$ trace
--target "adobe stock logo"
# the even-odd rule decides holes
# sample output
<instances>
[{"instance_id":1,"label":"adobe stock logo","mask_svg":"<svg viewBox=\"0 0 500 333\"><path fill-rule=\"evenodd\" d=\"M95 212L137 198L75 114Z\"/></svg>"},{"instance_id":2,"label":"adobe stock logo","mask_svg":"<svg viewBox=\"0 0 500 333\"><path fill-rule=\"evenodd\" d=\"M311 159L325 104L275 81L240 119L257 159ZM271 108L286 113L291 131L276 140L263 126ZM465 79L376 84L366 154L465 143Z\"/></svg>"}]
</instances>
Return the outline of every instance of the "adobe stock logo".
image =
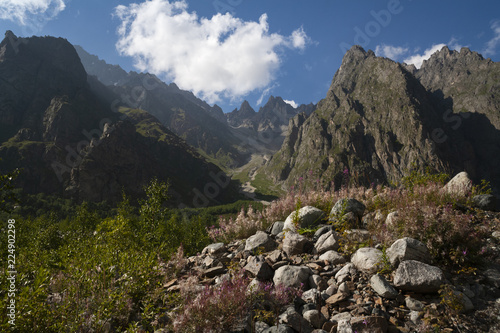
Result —
<instances>
[{"instance_id":1,"label":"adobe stock logo","mask_svg":"<svg viewBox=\"0 0 500 333\"><path fill-rule=\"evenodd\" d=\"M379 11L371 10L370 14L373 19L366 23L363 29L357 26L354 29L355 34L352 45L345 42L340 43L339 46L342 51L343 55L354 45L359 45L364 48L367 48L373 38L375 38L381 33L383 28L389 26L394 15L400 14L404 9L404 8L400 0L389 0L386 8ZM407 0L410 2L413 0Z\"/></svg>"}]
</instances>

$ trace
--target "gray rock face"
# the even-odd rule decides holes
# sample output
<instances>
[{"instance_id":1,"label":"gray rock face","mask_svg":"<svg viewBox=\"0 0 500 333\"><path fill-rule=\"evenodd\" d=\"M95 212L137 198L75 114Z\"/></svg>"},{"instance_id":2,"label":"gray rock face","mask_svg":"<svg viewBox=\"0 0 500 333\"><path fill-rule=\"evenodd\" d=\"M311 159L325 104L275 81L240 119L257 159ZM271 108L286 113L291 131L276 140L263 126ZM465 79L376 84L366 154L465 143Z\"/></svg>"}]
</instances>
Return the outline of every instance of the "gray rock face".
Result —
<instances>
[{"instance_id":1,"label":"gray rock face","mask_svg":"<svg viewBox=\"0 0 500 333\"><path fill-rule=\"evenodd\" d=\"M445 191L451 194L457 194L464 195L471 191L472 189L472 181L469 176L467 172L464 171L459 173L448 182L443 188Z\"/></svg>"},{"instance_id":2,"label":"gray rock face","mask_svg":"<svg viewBox=\"0 0 500 333\"><path fill-rule=\"evenodd\" d=\"M266 233L262 231L258 231L256 234L250 237L246 240L245 250L249 251L253 251L257 250L261 248L266 252L274 250L277 246L276 242Z\"/></svg>"},{"instance_id":3,"label":"gray rock face","mask_svg":"<svg viewBox=\"0 0 500 333\"><path fill-rule=\"evenodd\" d=\"M483 210L492 211L498 211L499 208L498 203L498 199L494 196L490 194L484 194L482 195L477 195L472 198L472 199L474 206Z\"/></svg>"},{"instance_id":4,"label":"gray rock face","mask_svg":"<svg viewBox=\"0 0 500 333\"><path fill-rule=\"evenodd\" d=\"M361 248L355 252L351 258L351 262L355 265L358 270L371 274L376 273L379 268L379 264L382 258L382 251L374 248Z\"/></svg>"},{"instance_id":5,"label":"gray rock face","mask_svg":"<svg viewBox=\"0 0 500 333\"><path fill-rule=\"evenodd\" d=\"M445 280L444 274L440 268L413 260L409 260L401 262L398 268L395 272L394 279L394 283L395 287L403 290L412 291L423 293L430 293L437 292Z\"/></svg>"},{"instance_id":6,"label":"gray rock face","mask_svg":"<svg viewBox=\"0 0 500 333\"><path fill-rule=\"evenodd\" d=\"M306 237L297 233L293 232L287 232L284 239L283 244L283 251L289 256L296 255L304 253L305 248L309 241Z\"/></svg>"},{"instance_id":7,"label":"gray rock face","mask_svg":"<svg viewBox=\"0 0 500 333\"><path fill-rule=\"evenodd\" d=\"M307 206L293 212L289 215L285 221L283 230L288 230L292 231L297 232L296 227L294 220L298 223L299 228L304 227L309 227L319 223L326 215L323 211L317 208L311 206Z\"/></svg>"},{"instance_id":8,"label":"gray rock face","mask_svg":"<svg viewBox=\"0 0 500 333\"><path fill-rule=\"evenodd\" d=\"M282 266L276 270L273 279L274 285L282 284L288 287L294 287L299 288L303 285L307 286L309 278L312 274L311 269L305 266Z\"/></svg>"},{"instance_id":9,"label":"gray rock face","mask_svg":"<svg viewBox=\"0 0 500 333\"><path fill-rule=\"evenodd\" d=\"M314 252L320 254L324 253L331 250L335 251L339 249L339 245L338 241L339 237L336 231L329 231L319 237L314 246Z\"/></svg>"},{"instance_id":10,"label":"gray rock face","mask_svg":"<svg viewBox=\"0 0 500 333\"><path fill-rule=\"evenodd\" d=\"M332 250L330 250L320 255L319 259L321 260L328 261L330 264L335 265L342 264L346 262L345 258L337 252Z\"/></svg>"},{"instance_id":11,"label":"gray rock face","mask_svg":"<svg viewBox=\"0 0 500 333\"><path fill-rule=\"evenodd\" d=\"M387 255L393 267L397 268L400 262L407 260L415 260L426 263L431 263L431 256L426 246L421 242L412 238L406 237L395 241L387 251Z\"/></svg>"},{"instance_id":12,"label":"gray rock face","mask_svg":"<svg viewBox=\"0 0 500 333\"><path fill-rule=\"evenodd\" d=\"M390 284L384 277L378 274L374 274L370 279L370 284L372 288L375 292L381 296L386 298L393 299L397 297L398 293L396 289L392 286Z\"/></svg>"}]
</instances>

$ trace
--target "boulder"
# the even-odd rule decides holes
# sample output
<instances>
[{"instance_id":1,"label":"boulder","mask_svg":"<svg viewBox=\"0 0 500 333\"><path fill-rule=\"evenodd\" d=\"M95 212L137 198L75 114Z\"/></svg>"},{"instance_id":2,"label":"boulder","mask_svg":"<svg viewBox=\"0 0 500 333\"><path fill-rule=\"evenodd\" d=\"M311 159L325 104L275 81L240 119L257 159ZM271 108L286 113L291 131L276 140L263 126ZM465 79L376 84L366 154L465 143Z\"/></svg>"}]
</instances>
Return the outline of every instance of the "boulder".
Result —
<instances>
[{"instance_id":1,"label":"boulder","mask_svg":"<svg viewBox=\"0 0 500 333\"><path fill-rule=\"evenodd\" d=\"M280 315L280 320L285 323L292 327L296 332L308 333L312 333L313 329L312 327L306 319L292 308L289 308L284 314Z\"/></svg>"},{"instance_id":2,"label":"boulder","mask_svg":"<svg viewBox=\"0 0 500 333\"><path fill-rule=\"evenodd\" d=\"M334 265L342 264L346 262L345 258L337 252L332 250L330 250L326 252L319 256L319 260L328 261L329 264Z\"/></svg>"},{"instance_id":3,"label":"boulder","mask_svg":"<svg viewBox=\"0 0 500 333\"><path fill-rule=\"evenodd\" d=\"M406 307L412 311L422 311L424 308L424 304L420 301L411 297L407 297L405 300Z\"/></svg>"},{"instance_id":4,"label":"boulder","mask_svg":"<svg viewBox=\"0 0 500 333\"><path fill-rule=\"evenodd\" d=\"M270 235L262 231L257 231L257 233L246 240L245 249L247 251L256 251L263 250L264 252L268 252L273 250L277 248L277 243L272 239Z\"/></svg>"},{"instance_id":5,"label":"boulder","mask_svg":"<svg viewBox=\"0 0 500 333\"><path fill-rule=\"evenodd\" d=\"M472 189L472 182L467 172L464 171L459 173L446 184L443 188L443 190L451 194L454 194L465 195L471 191Z\"/></svg>"},{"instance_id":6,"label":"boulder","mask_svg":"<svg viewBox=\"0 0 500 333\"><path fill-rule=\"evenodd\" d=\"M335 278L337 281L337 283L340 283L346 280L348 277L353 276L357 273L357 270L354 264L352 263L347 263L346 265L335 274Z\"/></svg>"},{"instance_id":7,"label":"boulder","mask_svg":"<svg viewBox=\"0 0 500 333\"><path fill-rule=\"evenodd\" d=\"M359 317L351 319L351 327L354 332L363 333L383 333L387 332L388 328L388 323L385 317L379 316L369 316L365 317Z\"/></svg>"},{"instance_id":8,"label":"boulder","mask_svg":"<svg viewBox=\"0 0 500 333\"><path fill-rule=\"evenodd\" d=\"M305 252L306 246L309 242L308 238L304 236L294 232L286 232L283 242L283 251L289 256L301 254Z\"/></svg>"},{"instance_id":9,"label":"boulder","mask_svg":"<svg viewBox=\"0 0 500 333\"><path fill-rule=\"evenodd\" d=\"M485 194L481 195L477 195L472 198L473 205L478 208L483 210L490 211L498 211L498 202L497 198L493 195L489 194Z\"/></svg>"},{"instance_id":10,"label":"boulder","mask_svg":"<svg viewBox=\"0 0 500 333\"><path fill-rule=\"evenodd\" d=\"M400 262L407 260L414 260L426 263L431 263L431 256L425 244L413 238L405 237L397 240L387 249L386 253L393 267L397 268Z\"/></svg>"},{"instance_id":11,"label":"boulder","mask_svg":"<svg viewBox=\"0 0 500 333\"><path fill-rule=\"evenodd\" d=\"M398 211L393 211L387 215L385 222L385 225L390 228L392 228L396 227L399 215Z\"/></svg>"},{"instance_id":12,"label":"boulder","mask_svg":"<svg viewBox=\"0 0 500 333\"><path fill-rule=\"evenodd\" d=\"M264 256L261 255L257 256L250 256L247 260L247 264L244 268L247 272L251 273L257 280L262 281L270 280L274 276L274 272L265 260Z\"/></svg>"},{"instance_id":13,"label":"boulder","mask_svg":"<svg viewBox=\"0 0 500 333\"><path fill-rule=\"evenodd\" d=\"M330 218L338 218L344 215L349 213L353 213L355 218L360 222L362 218L366 208L364 204L357 200L352 198L344 198L337 201L332 209L330 213Z\"/></svg>"},{"instance_id":14,"label":"boulder","mask_svg":"<svg viewBox=\"0 0 500 333\"><path fill-rule=\"evenodd\" d=\"M328 226L323 226L318 229L315 233L313 237L313 239L317 240L322 235L330 231L334 231L335 230L333 226L331 225L326 225Z\"/></svg>"},{"instance_id":15,"label":"boulder","mask_svg":"<svg viewBox=\"0 0 500 333\"><path fill-rule=\"evenodd\" d=\"M283 266L277 269L274 274L273 281L275 285L282 284L288 287L294 287L299 288L304 285L306 290L309 278L312 274L311 269L305 266L296 266L286 265L288 266Z\"/></svg>"},{"instance_id":16,"label":"boulder","mask_svg":"<svg viewBox=\"0 0 500 333\"><path fill-rule=\"evenodd\" d=\"M321 210L317 208L310 206L306 206L296 211L292 212L285 221L283 231L287 231L285 230L297 232L297 229L295 223L297 223L299 228L310 227L317 224L321 222L321 220L325 218L326 214Z\"/></svg>"},{"instance_id":17,"label":"boulder","mask_svg":"<svg viewBox=\"0 0 500 333\"><path fill-rule=\"evenodd\" d=\"M398 295L398 291L382 276L378 274L374 274L370 279L370 284L372 288L376 293L382 297L390 299L395 299Z\"/></svg>"},{"instance_id":18,"label":"boulder","mask_svg":"<svg viewBox=\"0 0 500 333\"><path fill-rule=\"evenodd\" d=\"M303 313L303 317L313 328L317 329L321 328L326 321L327 321L323 314L320 311L316 310L308 310Z\"/></svg>"},{"instance_id":19,"label":"boulder","mask_svg":"<svg viewBox=\"0 0 500 333\"><path fill-rule=\"evenodd\" d=\"M276 221L278 222L274 222L270 228L268 230L270 234L276 236L282 232L284 227L284 222L282 221Z\"/></svg>"},{"instance_id":20,"label":"boulder","mask_svg":"<svg viewBox=\"0 0 500 333\"><path fill-rule=\"evenodd\" d=\"M396 288L403 290L412 291L420 293L430 293L437 292L445 280L444 274L440 268L417 261L413 260L410 260L401 262L398 268L395 272L394 279L394 284Z\"/></svg>"},{"instance_id":21,"label":"boulder","mask_svg":"<svg viewBox=\"0 0 500 333\"><path fill-rule=\"evenodd\" d=\"M335 251L339 249L339 247L340 247L338 242L339 236L336 231L329 231L319 237L314 246L314 253L321 254L331 250Z\"/></svg>"},{"instance_id":22,"label":"boulder","mask_svg":"<svg viewBox=\"0 0 500 333\"><path fill-rule=\"evenodd\" d=\"M327 283L320 275L315 274L309 277L309 286L312 288L316 288L321 291L323 291L327 289L328 288L328 284Z\"/></svg>"},{"instance_id":23,"label":"boulder","mask_svg":"<svg viewBox=\"0 0 500 333\"><path fill-rule=\"evenodd\" d=\"M379 264L381 263L382 257L382 251L374 248L367 247L359 249L355 252L351 258L351 262L354 264L357 269L366 273L371 274L376 273L379 268Z\"/></svg>"},{"instance_id":24,"label":"boulder","mask_svg":"<svg viewBox=\"0 0 500 333\"><path fill-rule=\"evenodd\" d=\"M216 256L225 252L226 252L226 248L224 244L225 243L215 243L207 246L202 250L202 254L207 254L212 256Z\"/></svg>"},{"instance_id":25,"label":"boulder","mask_svg":"<svg viewBox=\"0 0 500 333\"><path fill-rule=\"evenodd\" d=\"M291 327L284 325L280 325L278 326L273 326L269 328L261 332L263 333L294 333L294 331Z\"/></svg>"},{"instance_id":26,"label":"boulder","mask_svg":"<svg viewBox=\"0 0 500 333\"><path fill-rule=\"evenodd\" d=\"M337 333L353 333L353 330L351 325L350 322L342 320L338 322L337 331Z\"/></svg>"}]
</instances>

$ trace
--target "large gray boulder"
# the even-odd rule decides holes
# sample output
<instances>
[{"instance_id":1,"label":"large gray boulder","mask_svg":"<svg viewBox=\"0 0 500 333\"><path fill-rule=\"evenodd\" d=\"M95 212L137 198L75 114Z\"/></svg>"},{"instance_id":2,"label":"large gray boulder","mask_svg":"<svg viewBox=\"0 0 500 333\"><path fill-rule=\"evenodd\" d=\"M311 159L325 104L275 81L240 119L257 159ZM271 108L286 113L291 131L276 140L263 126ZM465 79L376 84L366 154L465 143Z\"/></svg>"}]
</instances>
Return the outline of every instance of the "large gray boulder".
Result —
<instances>
[{"instance_id":1,"label":"large gray boulder","mask_svg":"<svg viewBox=\"0 0 500 333\"><path fill-rule=\"evenodd\" d=\"M459 173L446 184L442 189L449 193L454 194L465 195L471 191L472 189L472 181L469 176L467 172L464 171Z\"/></svg>"},{"instance_id":2,"label":"large gray boulder","mask_svg":"<svg viewBox=\"0 0 500 333\"><path fill-rule=\"evenodd\" d=\"M304 236L294 232L287 232L283 241L283 251L289 256L301 254L305 252L305 249L310 242L309 242L308 238Z\"/></svg>"},{"instance_id":3,"label":"large gray boulder","mask_svg":"<svg viewBox=\"0 0 500 333\"><path fill-rule=\"evenodd\" d=\"M304 266L296 266L286 265L288 266L283 266L277 269L275 272L273 279L274 284L277 285L281 284L288 287L294 287L299 288L303 286L307 287L308 285L309 278L312 274L311 268Z\"/></svg>"},{"instance_id":4,"label":"large gray boulder","mask_svg":"<svg viewBox=\"0 0 500 333\"><path fill-rule=\"evenodd\" d=\"M262 231L257 231L257 233L246 240L245 249L247 251L256 251L263 250L264 252L268 252L273 250L277 248L277 243L273 240L271 236L266 233Z\"/></svg>"},{"instance_id":5,"label":"large gray boulder","mask_svg":"<svg viewBox=\"0 0 500 333\"><path fill-rule=\"evenodd\" d=\"M444 274L440 268L417 261L413 260L410 260L401 262L398 268L395 272L394 279L394 286L399 289L421 293L433 293L438 291L445 280Z\"/></svg>"},{"instance_id":6,"label":"large gray boulder","mask_svg":"<svg viewBox=\"0 0 500 333\"><path fill-rule=\"evenodd\" d=\"M283 231L291 231L298 232L295 222L297 222L299 228L310 227L320 223L322 219L324 219L326 215L323 211L317 208L310 206L306 206L296 211L292 212L285 221Z\"/></svg>"},{"instance_id":7,"label":"large gray boulder","mask_svg":"<svg viewBox=\"0 0 500 333\"><path fill-rule=\"evenodd\" d=\"M367 247L365 248L361 248L356 251L351 258L351 262L354 264L357 269L364 272L369 274L373 274L377 272L382 261L382 257L383 253L379 250L374 248Z\"/></svg>"},{"instance_id":8,"label":"large gray boulder","mask_svg":"<svg viewBox=\"0 0 500 333\"><path fill-rule=\"evenodd\" d=\"M386 253L393 267L397 268L400 262L407 260L415 260L426 263L431 263L431 256L425 244L413 238L405 237L397 240L387 249Z\"/></svg>"},{"instance_id":9,"label":"large gray boulder","mask_svg":"<svg viewBox=\"0 0 500 333\"><path fill-rule=\"evenodd\" d=\"M335 251L339 249L339 245L338 241L339 239L339 235L334 231L329 231L319 237L314 246L314 252L318 254L321 254L331 250Z\"/></svg>"}]
</instances>

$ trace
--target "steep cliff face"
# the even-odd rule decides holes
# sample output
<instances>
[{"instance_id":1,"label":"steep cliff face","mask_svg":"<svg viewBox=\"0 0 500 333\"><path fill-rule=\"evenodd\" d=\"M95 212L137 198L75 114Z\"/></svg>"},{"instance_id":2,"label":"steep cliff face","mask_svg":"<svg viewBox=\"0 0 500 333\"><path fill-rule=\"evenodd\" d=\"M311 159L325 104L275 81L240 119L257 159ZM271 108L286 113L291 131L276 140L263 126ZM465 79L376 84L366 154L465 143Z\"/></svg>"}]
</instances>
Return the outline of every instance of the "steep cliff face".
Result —
<instances>
[{"instance_id":1,"label":"steep cliff face","mask_svg":"<svg viewBox=\"0 0 500 333\"><path fill-rule=\"evenodd\" d=\"M439 98L443 100L445 106L456 113L463 112L471 112L485 114L496 128L500 130L500 63L496 63L488 59L484 59L481 55L466 48L462 48L460 52L450 50L446 46L423 63L421 67L415 74L422 84Z\"/></svg>"},{"instance_id":2,"label":"steep cliff face","mask_svg":"<svg viewBox=\"0 0 500 333\"><path fill-rule=\"evenodd\" d=\"M286 188L311 171L326 183L333 181L339 186L345 169L349 170L351 180L367 185L374 182L396 182L410 169L428 166L435 170L453 172L465 169L476 177L486 177L494 182L498 182L498 175L493 171L497 158L485 152L485 144L491 152L500 152L498 144L498 133L482 114L469 114L465 117L447 112L438 98L429 92L405 66L384 58L377 58L372 51L365 52L362 48L355 46L345 56L341 66L334 77L326 98L319 103L317 109L310 117L298 116L291 121L287 136L281 149L261 171L281 183ZM456 128L456 121L462 121L460 129ZM471 134L473 128L481 132Z\"/></svg>"},{"instance_id":3,"label":"steep cliff face","mask_svg":"<svg viewBox=\"0 0 500 333\"><path fill-rule=\"evenodd\" d=\"M207 162L180 138L162 126L156 118L140 110L121 109L124 113L115 112L120 103L109 102L114 94L87 75L73 46L64 39L50 37L19 39L8 31L6 37L0 44L0 144L1 171L8 171L16 167L23 169L17 184L29 193L44 192L82 200L103 201L120 201L122 190L134 196L142 193L142 187L155 177L165 181L170 180L172 192L177 202L192 205L195 198L204 205L232 200L236 190L219 168Z\"/></svg>"},{"instance_id":4,"label":"steep cliff face","mask_svg":"<svg viewBox=\"0 0 500 333\"><path fill-rule=\"evenodd\" d=\"M114 95L110 97L110 103L131 108L139 108L147 111L159 119L164 126L185 140L189 144L197 149L206 156L220 163L223 167L232 167L243 164L248 156L248 152L240 149L240 139L236 138L231 132L222 109L216 105L212 107L205 102L199 99L192 93L181 89L174 83L166 84L155 76L147 73L126 72L118 66L109 64L82 49L77 47L82 62L88 74L93 75L103 84L113 91Z\"/></svg>"}]
</instances>

